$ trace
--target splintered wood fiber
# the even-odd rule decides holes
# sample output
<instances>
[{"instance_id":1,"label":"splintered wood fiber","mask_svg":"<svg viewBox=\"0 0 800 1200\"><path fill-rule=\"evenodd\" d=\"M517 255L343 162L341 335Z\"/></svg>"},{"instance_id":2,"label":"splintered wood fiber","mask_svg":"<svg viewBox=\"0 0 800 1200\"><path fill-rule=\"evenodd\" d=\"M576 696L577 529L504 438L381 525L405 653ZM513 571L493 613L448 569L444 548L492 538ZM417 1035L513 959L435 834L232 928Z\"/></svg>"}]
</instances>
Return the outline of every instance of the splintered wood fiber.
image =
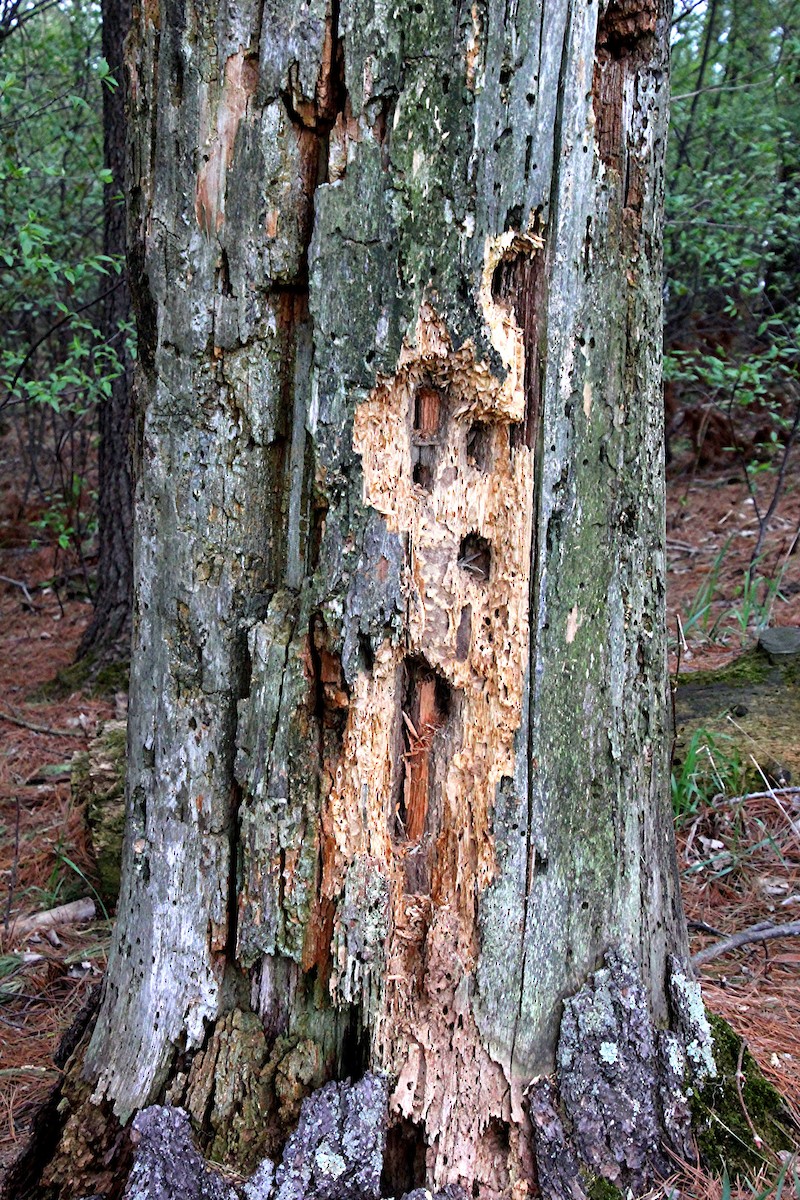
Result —
<instances>
[{"instance_id":1,"label":"splintered wood fiber","mask_svg":"<svg viewBox=\"0 0 800 1200\"><path fill-rule=\"evenodd\" d=\"M541 243L532 237L509 234L487 244L480 299L490 337L507 370L501 382L468 343L455 351L442 321L429 304L420 309L414 342L405 345L395 376L380 382L355 414L354 443L363 463L364 498L405 541L405 645L384 639L370 669L359 673L351 697L343 748L323 818L326 835L322 891L331 900L343 891L347 872L356 857L362 856L391 878L384 991L372 1034L379 1062L400 1074L391 1105L406 1118L423 1122L434 1145L436 1177L474 1176L479 1160L494 1163L499 1125L510 1118L509 1083L483 1047L470 1008L467 981L477 959L477 897L494 876L492 812L497 786L514 771L514 737L519 727L527 662L534 452L516 432L525 419L523 338L510 304L494 299L490 283L503 256L538 253ZM338 937L330 987L352 999L358 982L365 996L375 993L367 963L351 961L346 937Z\"/></svg>"}]
</instances>

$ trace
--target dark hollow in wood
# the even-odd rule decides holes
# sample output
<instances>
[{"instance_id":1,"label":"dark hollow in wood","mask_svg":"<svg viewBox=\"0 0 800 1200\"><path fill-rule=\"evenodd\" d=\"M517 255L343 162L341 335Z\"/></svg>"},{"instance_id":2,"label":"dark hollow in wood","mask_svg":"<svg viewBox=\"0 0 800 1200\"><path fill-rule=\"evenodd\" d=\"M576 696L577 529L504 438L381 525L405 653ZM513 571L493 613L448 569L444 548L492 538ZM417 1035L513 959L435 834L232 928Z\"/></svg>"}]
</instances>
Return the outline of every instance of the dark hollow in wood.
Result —
<instances>
[{"instance_id":1,"label":"dark hollow in wood","mask_svg":"<svg viewBox=\"0 0 800 1200\"><path fill-rule=\"evenodd\" d=\"M463 570L467 571L480 581L485 581L489 579L491 564L491 545L487 539L473 532L462 539L459 551L458 564Z\"/></svg>"},{"instance_id":2,"label":"dark hollow in wood","mask_svg":"<svg viewBox=\"0 0 800 1200\"><path fill-rule=\"evenodd\" d=\"M542 253L521 252L502 259L495 269L492 281L493 297L513 310L518 325L522 331L525 351L525 415L521 430L517 431L516 438L521 432L525 446L533 447L536 443L541 407L543 362L540 345L542 338L546 300L545 261Z\"/></svg>"},{"instance_id":3,"label":"dark hollow in wood","mask_svg":"<svg viewBox=\"0 0 800 1200\"><path fill-rule=\"evenodd\" d=\"M484 473L488 473L492 464L492 429L484 422L474 421L468 430L466 444L467 460L469 464Z\"/></svg>"},{"instance_id":4,"label":"dark hollow in wood","mask_svg":"<svg viewBox=\"0 0 800 1200\"><path fill-rule=\"evenodd\" d=\"M387 1130L381 1181L381 1195L386 1196L401 1196L418 1188L424 1188L426 1181L426 1144L424 1124L401 1117Z\"/></svg>"}]
</instances>

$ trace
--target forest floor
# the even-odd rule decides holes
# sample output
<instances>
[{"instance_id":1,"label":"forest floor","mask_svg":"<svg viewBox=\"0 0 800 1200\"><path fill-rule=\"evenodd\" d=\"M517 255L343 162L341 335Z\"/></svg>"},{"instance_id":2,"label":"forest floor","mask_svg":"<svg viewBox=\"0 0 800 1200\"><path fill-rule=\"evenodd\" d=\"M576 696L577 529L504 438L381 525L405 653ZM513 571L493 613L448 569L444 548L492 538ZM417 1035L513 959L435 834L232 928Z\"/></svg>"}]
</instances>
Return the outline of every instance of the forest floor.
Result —
<instances>
[{"instance_id":1,"label":"forest floor","mask_svg":"<svg viewBox=\"0 0 800 1200\"><path fill-rule=\"evenodd\" d=\"M15 920L78 898L95 898L93 862L83 814L71 797L69 777L72 754L84 749L103 721L124 714L125 695L97 698L80 691L55 696L44 688L72 659L91 612L73 563L50 547L32 549L31 511L21 510L12 463L0 478L0 934L0 1173L26 1135L33 1111L59 1078L52 1053L103 972L111 925L100 904L92 922L22 937L13 933ZM753 500L736 469L695 474L686 464L673 464L668 497L668 604L672 673L721 668L755 643L759 623L800 626L800 455L795 455L754 571L747 570L760 527ZM733 760L720 735L706 750L705 786L694 788L685 730L675 768L678 785L687 790L677 831L687 917L727 935L766 920L777 924L800 919L800 794L774 794L765 784L761 798L735 801L707 781ZM701 972L706 1002L744 1037L767 1077L777 1084L797 1115L800 1111L800 941L786 938L749 946L713 962ZM723 1182L684 1171L674 1185L684 1197L721 1198ZM768 508L776 476L767 470L759 476L757 497L762 513ZM800 756L799 730L781 761ZM717 938L692 932L693 952ZM776 1166L765 1162L762 1192L770 1175ZM756 1196L753 1182L741 1194Z\"/></svg>"}]
</instances>

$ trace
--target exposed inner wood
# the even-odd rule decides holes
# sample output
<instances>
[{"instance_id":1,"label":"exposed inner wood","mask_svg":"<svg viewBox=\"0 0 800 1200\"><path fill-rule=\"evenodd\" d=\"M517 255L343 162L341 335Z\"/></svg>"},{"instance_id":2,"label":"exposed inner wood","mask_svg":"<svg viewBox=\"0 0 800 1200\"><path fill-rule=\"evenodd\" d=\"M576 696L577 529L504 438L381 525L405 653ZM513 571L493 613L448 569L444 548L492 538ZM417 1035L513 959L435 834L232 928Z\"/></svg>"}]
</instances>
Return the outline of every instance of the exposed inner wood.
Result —
<instances>
[{"instance_id":1,"label":"exposed inner wood","mask_svg":"<svg viewBox=\"0 0 800 1200\"><path fill-rule=\"evenodd\" d=\"M603 163L621 174L626 163L626 133L633 125L625 110L636 102L635 85L635 71L651 58L658 13L656 0L612 0L601 14L598 24L592 92L598 150Z\"/></svg>"},{"instance_id":2,"label":"exposed inner wood","mask_svg":"<svg viewBox=\"0 0 800 1200\"><path fill-rule=\"evenodd\" d=\"M208 149L203 166L198 175L195 202L195 214L199 226L210 237L221 229L224 221L227 174L232 162L237 131L247 109L248 102L256 90L258 75L256 62L241 49L230 57L225 65L224 84L217 106L213 131L210 127L204 131ZM209 114L206 109L202 118L210 123Z\"/></svg>"},{"instance_id":3,"label":"exposed inner wood","mask_svg":"<svg viewBox=\"0 0 800 1200\"><path fill-rule=\"evenodd\" d=\"M435 736L446 720L449 703L445 685L423 666L412 664L408 671L409 679L402 715L406 748L403 758L403 787L398 822L402 835L412 842L418 842L425 831L428 812L429 793L432 781L431 761Z\"/></svg>"},{"instance_id":4,"label":"exposed inner wood","mask_svg":"<svg viewBox=\"0 0 800 1200\"><path fill-rule=\"evenodd\" d=\"M445 401L441 391L425 383L418 387L414 393L411 450L412 480L427 491L432 489L445 416Z\"/></svg>"},{"instance_id":5,"label":"exposed inner wood","mask_svg":"<svg viewBox=\"0 0 800 1200\"><path fill-rule=\"evenodd\" d=\"M468 464L486 472L491 468L492 447L492 428L484 422L477 421L472 423L467 435L466 447Z\"/></svg>"},{"instance_id":6,"label":"exposed inner wood","mask_svg":"<svg viewBox=\"0 0 800 1200\"><path fill-rule=\"evenodd\" d=\"M481 299L489 335L507 370L502 382L466 343L456 351L440 318L428 304L420 311L414 344L405 345L395 377L381 382L355 412L354 443L363 463L365 499L407 543L405 645L386 638L353 686L340 760L325 808L322 895L336 902L363 872L389 876L387 936L382 963L347 948L368 942L368 929L359 938L343 929L344 905L337 903L330 988L335 1001L359 1002L372 1016L372 1060L398 1079L390 1104L397 1116L424 1128L430 1177L438 1184L475 1176L476 1164L503 1159L503 1170L487 1171L488 1196L510 1162L520 1162L519 1128L511 1123L510 1082L482 1045L469 1001L478 949L476 902L496 871L491 817L497 787L514 774L514 736L520 723L527 660L534 452L524 441L512 449L511 427L526 422L525 336L508 301L492 292L492 281L500 260L536 255L542 243L528 235L508 234L487 245Z\"/></svg>"},{"instance_id":7,"label":"exposed inner wood","mask_svg":"<svg viewBox=\"0 0 800 1200\"><path fill-rule=\"evenodd\" d=\"M489 580L491 565L491 545L489 540L473 532L462 539L459 550L458 565L464 570L468 571L478 580Z\"/></svg>"}]
</instances>

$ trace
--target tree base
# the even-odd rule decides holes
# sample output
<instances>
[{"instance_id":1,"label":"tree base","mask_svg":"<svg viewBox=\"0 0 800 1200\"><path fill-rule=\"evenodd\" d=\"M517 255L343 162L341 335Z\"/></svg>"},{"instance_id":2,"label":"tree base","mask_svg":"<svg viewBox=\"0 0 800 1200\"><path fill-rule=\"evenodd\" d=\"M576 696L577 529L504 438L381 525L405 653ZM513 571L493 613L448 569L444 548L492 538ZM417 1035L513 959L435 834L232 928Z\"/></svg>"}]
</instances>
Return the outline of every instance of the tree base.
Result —
<instances>
[{"instance_id":1,"label":"tree base","mask_svg":"<svg viewBox=\"0 0 800 1200\"><path fill-rule=\"evenodd\" d=\"M734 1175L754 1172L773 1154L794 1149L798 1131L778 1092L763 1077L739 1038L721 1018L706 1018L698 985L687 977L677 959L671 962L669 986L672 1030L657 1029L651 1020L637 968L618 951L610 951L603 966L565 1006L558 1048L556 1077L534 1079L527 1092L539 1193L548 1200L602 1200L646 1191L674 1169L675 1158L695 1162L695 1139L703 1166ZM385 1077L367 1073L357 1084L328 1082L287 1108L281 1125L295 1124L281 1155L275 1094L265 1098L263 1111L256 1112L252 1087L247 1104L230 1108L228 1133L218 1103L202 1112L200 1083L181 1089L191 1112L169 1105L143 1109L125 1131L106 1106L92 1103L90 1086L80 1078L87 1027L85 1017L83 1035L67 1066L62 1091L49 1099L30 1162L51 1154L61 1124L60 1140L38 1186L25 1187L20 1174L10 1195L48 1200L86 1193L128 1200L321 1200L376 1200L402 1189L387 1184L389 1087ZM242 1079L242 1063L259 1022L253 1015L234 1010L218 1030L220 1046L208 1059L219 1091ZM238 1162L247 1175L205 1160L192 1140L192 1128L199 1129L206 1152L228 1164ZM440 1200L459 1200L463 1189L453 1184L439 1193ZM423 1200L431 1194L420 1188L405 1194L404 1200ZM166 1093L176 1097L176 1080Z\"/></svg>"},{"instance_id":2,"label":"tree base","mask_svg":"<svg viewBox=\"0 0 800 1200\"><path fill-rule=\"evenodd\" d=\"M528 1104L533 1126L539 1188L546 1200L587 1200L599 1194L641 1195L671 1170L669 1151L683 1160L694 1161L688 1086L716 1074L710 1031L697 984L688 979L677 960L671 960L669 990L673 1030L655 1029L637 968L618 951L608 951L605 968L599 970L575 996L565 1002L557 1055L556 1085L551 1079L536 1079L528 1090Z\"/></svg>"}]
</instances>

